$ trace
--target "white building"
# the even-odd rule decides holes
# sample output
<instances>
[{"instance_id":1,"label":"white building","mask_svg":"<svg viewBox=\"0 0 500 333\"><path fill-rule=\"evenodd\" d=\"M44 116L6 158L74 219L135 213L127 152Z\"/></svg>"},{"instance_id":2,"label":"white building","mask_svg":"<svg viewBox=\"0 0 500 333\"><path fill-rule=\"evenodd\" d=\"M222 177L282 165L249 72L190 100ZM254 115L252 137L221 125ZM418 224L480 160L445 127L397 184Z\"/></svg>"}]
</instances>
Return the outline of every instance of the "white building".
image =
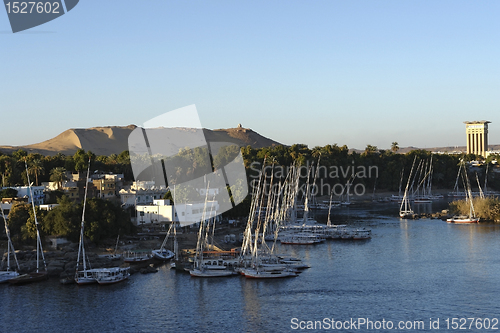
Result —
<instances>
[{"instance_id":1,"label":"white building","mask_svg":"<svg viewBox=\"0 0 500 333\"><path fill-rule=\"evenodd\" d=\"M173 221L178 221L180 226L185 226L200 222L204 216L208 218L216 215L219 208L218 201L207 201L207 210L204 215L205 202L175 205L175 211L173 205L170 205L170 200L154 200L153 205L136 205L136 225L169 223Z\"/></svg>"},{"instance_id":2,"label":"white building","mask_svg":"<svg viewBox=\"0 0 500 333\"><path fill-rule=\"evenodd\" d=\"M118 192L121 199L122 206L127 207L138 205L152 205L154 201L158 199L162 199L168 191L168 188L162 186L158 187L154 185L154 182L151 181L147 182L134 182L132 186L128 189L122 189Z\"/></svg>"},{"instance_id":3,"label":"white building","mask_svg":"<svg viewBox=\"0 0 500 333\"><path fill-rule=\"evenodd\" d=\"M1 189L5 189L10 188L16 190L17 190L17 197L22 198L27 198L29 203L33 202L32 201L32 195L35 205L39 205L44 204L45 194L44 196L44 191L45 187L43 186L31 186L31 193L28 186L18 186L16 187L4 187Z\"/></svg>"},{"instance_id":4,"label":"white building","mask_svg":"<svg viewBox=\"0 0 500 333\"><path fill-rule=\"evenodd\" d=\"M39 206L40 210L50 211L51 210L60 205L58 204L44 204Z\"/></svg>"},{"instance_id":5,"label":"white building","mask_svg":"<svg viewBox=\"0 0 500 333\"><path fill-rule=\"evenodd\" d=\"M157 224L164 223L168 223L174 221L174 217L173 207L170 203L170 200L161 199L153 200L153 204L147 205L136 205L136 225L139 225L155 223Z\"/></svg>"}]
</instances>

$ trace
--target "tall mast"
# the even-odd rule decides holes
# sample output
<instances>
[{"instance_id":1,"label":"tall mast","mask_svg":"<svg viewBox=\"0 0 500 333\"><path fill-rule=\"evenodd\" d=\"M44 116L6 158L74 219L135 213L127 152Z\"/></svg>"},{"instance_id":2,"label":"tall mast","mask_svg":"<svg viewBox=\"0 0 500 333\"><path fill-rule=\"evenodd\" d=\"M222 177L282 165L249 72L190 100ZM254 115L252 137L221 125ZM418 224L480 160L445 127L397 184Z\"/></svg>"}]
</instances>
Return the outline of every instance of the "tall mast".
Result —
<instances>
[{"instance_id":1,"label":"tall mast","mask_svg":"<svg viewBox=\"0 0 500 333\"><path fill-rule=\"evenodd\" d=\"M35 223L37 234L37 259L36 272L39 273L39 261L40 251L42 258L43 262L45 271L47 271L47 268L44 256L41 239L39 231L39 224L37 220L36 212L33 193L32 192L28 169L27 165L27 161L25 158L25 167L27 175L28 185L29 190L31 199L34 216Z\"/></svg>"},{"instance_id":2,"label":"tall mast","mask_svg":"<svg viewBox=\"0 0 500 333\"><path fill-rule=\"evenodd\" d=\"M86 268L86 262L85 258L86 258L84 246L84 229L86 202L87 193L90 167L90 157L89 157L87 174L85 187L85 191L83 205L82 217L81 224L80 239L78 255L77 259L76 272L78 272L79 265L80 253L82 256L83 269L85 272Z\"/></svg>"},{"instance_id":3,"label":"tall mast","mask_svg":"<svg viewBox=\"0 0 500 333\"><path fill-rule=\"evenodd\" d=\"M2 213L3 220L4 220L6 235L8 239L8 244L7 263L7 271L11 270L10 269L10 253L12 249L18 272L20 269L19 264L17 258L10 236L10 230L8 226L7 222L3 209L0 209Z\"/></svg>"}]
</instances>

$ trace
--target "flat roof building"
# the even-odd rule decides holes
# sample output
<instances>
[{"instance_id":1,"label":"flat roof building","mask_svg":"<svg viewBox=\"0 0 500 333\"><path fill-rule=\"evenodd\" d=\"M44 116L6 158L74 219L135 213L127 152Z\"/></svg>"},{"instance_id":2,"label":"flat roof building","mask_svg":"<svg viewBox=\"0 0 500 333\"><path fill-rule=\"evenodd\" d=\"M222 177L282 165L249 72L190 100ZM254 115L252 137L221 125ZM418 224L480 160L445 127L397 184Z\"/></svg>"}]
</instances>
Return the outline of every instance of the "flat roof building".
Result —
<instances>
[{"instance_id":1,"label":"flat roof building","mask_svg":"<svg viewBox=\"0 0 500 333\"><path fill-rule=\"evenodd\" d=\"M467 149L467 154L471 154L480 155L486 158L486 153L488 149L488 124L491 121L486 121L465 121L466 127L467 143L466 141Z\"/></svg>"}]
</instances>

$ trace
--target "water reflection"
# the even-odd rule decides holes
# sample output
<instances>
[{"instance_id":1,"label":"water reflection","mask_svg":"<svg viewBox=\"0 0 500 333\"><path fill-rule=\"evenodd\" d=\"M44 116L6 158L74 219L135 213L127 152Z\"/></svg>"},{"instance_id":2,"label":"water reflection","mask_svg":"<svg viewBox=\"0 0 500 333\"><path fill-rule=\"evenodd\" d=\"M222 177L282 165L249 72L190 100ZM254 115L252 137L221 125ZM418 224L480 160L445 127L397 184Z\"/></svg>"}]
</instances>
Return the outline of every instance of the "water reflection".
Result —
<instances>
[{"instance_id":1,"label":"water reflection","mask_svg":"<svg viewBox=\"0 0 500 333\"><path fill-rule=\"evenodd\" d=\"M433 213L432 206L432 202L428 203L414 203L413 208L414 212L417 214L431 214Z\"/></svg>"},{"instance_id":2,"label":"water reflection","mask_svg":"<svg viewBox=\"0 0 500 333\"><path fill-rule=\"evenodd\" d=\"M321 320L325 317L343 319L362 317L392 320L427 320L431 317L492 317L500 312L497 296L500 292L500 225L492 224L462 225L450 224L437 219L401 220L397 217L397 207L393 205L379 205L370 211L351 207L351 218L357 212L352 224L371 227L373 238L368 242L329 241L313 246L277 246L280 253L301 258L311 267L295 278L287 279L251 281L242 277L207 279L192 278L187 274L162 266L156 274L134 274L127 282L111 286L62 286L55 281L18 287L0 285L0 314L9 320L3 322L2 332L29 332L38 331L69 332L77 330L84 332L139 332L172 331L207 332L228 331L273 332L290 330L290 319L294 317L306 320ZM391 215L376 213L386 209Z\"/></svg>"}]
</instances>

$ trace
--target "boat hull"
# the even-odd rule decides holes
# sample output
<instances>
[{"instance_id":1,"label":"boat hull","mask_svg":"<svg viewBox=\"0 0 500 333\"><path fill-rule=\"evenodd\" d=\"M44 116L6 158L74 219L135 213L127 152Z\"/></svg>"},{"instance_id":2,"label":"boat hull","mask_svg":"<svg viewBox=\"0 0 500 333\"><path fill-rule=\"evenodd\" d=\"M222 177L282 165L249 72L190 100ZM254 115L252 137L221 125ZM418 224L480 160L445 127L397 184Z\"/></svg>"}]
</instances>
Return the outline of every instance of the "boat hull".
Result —
<instances>
[{"instance_id":1,"label":"boat hull","mask_svg":"<svg viewBox=\"0 0 500 333\"><path fill-rule=\"evenodd\" d=\"M20 275L16 277L9 280L7 281L11 284L14 285L18 285L27 284L31 283L44 281L48 279L48 274L45 272L41 273L31 273Z\"/></svg>"},{"instance_id":2,"label":"boat hull","mask_svg":"<svg viewBox=\"0 0 500 333\"><path fill-rule=\"evenodd\" d=\"M220 269L212 270L209 269L205 270L201 270L195 269L189 271L190 275L194 277L225 277L234 275L235 274L231 271L227 270L218 270Z\"/></svg>"},{"instance_id":3,"label":"boat hull","mask_svg":"<svg viewBox=\"0 0 500 333\"><path fill-rule=\"evenodd\" d=\"M243 270L242 272L245 276L246 278L253 279L270 279L279 278L294 277L298 276L298 274L294 272L290 271L257 271L252 269L250 270Z\"/></svg>"},{"instance_id":4,"label":"boat hull","mask_svg":"<svg viewBox=\"0 0 500 333\"><path fill-rule=\"evenodd\" d=\"M158 250L153 250L152 253L154 258L158 260L164 261L172 259L175 255L172 251L168 250L162 250L164 251Z\"/></svg>"},{"instance_id":5,"label":"boat hull","mask_svg":"<svg viewBox=\"0 0 500 333\"><path fill-rule=\"evenodd\" d=\"M124 268L115 267L111 268L106 268L96 269L96 280L98 284L103 285L113 284L121 282L127 280L130 275L128 267Z\"/></svg>"},{"instance_id":6,"label":"boat hull","mask_svg":"<svg viewBox=\"0 0 500 333\"><path fill-rule=\"evenodd\" d=\"M7 283L8 281L9 280L17 277L18 275L19 277L19 273L18 273L14 271L1 271L0 274L0 283Z\"/></svg>"},{"instance_id":7,"label":"boat hull","mask_svg":"<svg viewBox=\"0 0 500 333\"><path fill-rule=\"evenodd\" d=\"M448 224L449 223L464 224L468 224L477 223L479 222L479 218L473 218L461 219L455 218L451 218L446 220Z\"/></svg>"},{"instance_id":8,"label":"boat hull","mask_svg":"<svg viewBox=\"0 0 500 333\"><path fill-rule=\"evenodd\" d=\"M130 258L132 257L126 258L125 258L122 260L126 263L133 264L145 263L151 261L152 257L152 256L147 255L149 256L140 257L136 257Z\"/></svg>"}]
</instances>

